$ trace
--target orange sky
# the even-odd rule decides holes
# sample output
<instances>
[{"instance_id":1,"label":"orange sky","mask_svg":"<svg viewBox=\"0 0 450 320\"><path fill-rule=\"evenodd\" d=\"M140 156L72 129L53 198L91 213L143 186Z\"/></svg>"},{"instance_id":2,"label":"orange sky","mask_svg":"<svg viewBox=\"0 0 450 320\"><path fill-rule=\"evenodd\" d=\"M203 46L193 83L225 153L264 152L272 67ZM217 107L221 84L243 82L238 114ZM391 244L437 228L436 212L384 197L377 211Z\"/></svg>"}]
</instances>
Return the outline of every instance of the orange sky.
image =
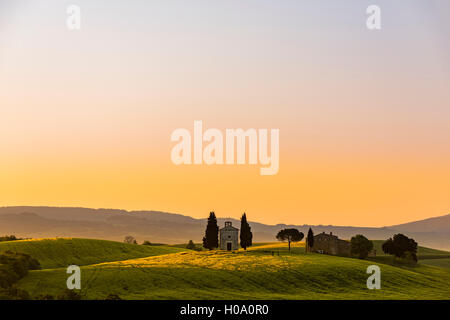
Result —
<instances>
[{"instance_id":1,"label":"orange sky","mask_svg":"<svg viewBox=\"0 0 450 320\"><path fill-rule=\"evenodd\" d=\"M105 11L106 1L95 6L86 1L78 1L86 14L81 31L69 32L64 27L65 10L63 5L26 4L5 6L9 16L0 23L0 205L47 205L159 210L203 217L214 209L219 217L238 217L246 210L250 220L268 223L323 224L368 226L390 225L450 213L450 48L444 31L449 29L450 17L441 16L447 11L415 4L407 7L408 15L394 4L386 10L401 20L387 19L385 27L377 33L365 30L363 5L341 8L329 1L330 11L288 1L289 7L270 2L263 8L250 1L248 7L233 1L221 5L208 4L208 16L200 8L186 7L182 2L153 4L150 11L144 1L133 8L119 3ZM202 120L205 128L280 129L280 170L276 176L259 176L259 166L176 166L170 161L171 132L179 127L192 130L193 120ZM311 19L326 12L327 19Z\"/></svg>"}]
</instances>

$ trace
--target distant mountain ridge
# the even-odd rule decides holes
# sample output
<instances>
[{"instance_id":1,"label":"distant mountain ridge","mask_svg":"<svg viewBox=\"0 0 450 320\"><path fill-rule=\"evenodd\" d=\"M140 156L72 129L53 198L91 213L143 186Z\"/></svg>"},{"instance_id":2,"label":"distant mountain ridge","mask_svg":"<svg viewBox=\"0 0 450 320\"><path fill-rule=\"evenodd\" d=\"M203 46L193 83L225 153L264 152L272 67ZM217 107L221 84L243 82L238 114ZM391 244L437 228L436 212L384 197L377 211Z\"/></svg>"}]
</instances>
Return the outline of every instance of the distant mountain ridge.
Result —
<instances>
[{"instance_id":1,"label":"distant mountain ridge","mask_svg":"<svg viewBox=\"0 0 450 320\"><path fill-rule=\"evenodd\" d=\"M206 223L206 219L196 219L188 216L158 211L130 211L114 209L95 209L71 207L45 207L15 206L15 207L0 207L0 234L14 234L20 237L75 237L114 240L122 241L125 236L132 235L140 242L145 240L170 244L186 242L191 239L197 242L201 241ZM271 242L276 241L275 236L278 231L284 228L296 228L306 234L310 226L316 234L322 232L332 232L343 239L348 239L357 234L362 234L371 239L386 239L396 233L402 232L418 241L420 245L445 250L450 250L450 214L443 216L381 228L341 226L303 225L277 224L273 226L250 221L255 242ZM230 221L239 228L240 220L228 218L218 218L219 226L223 226L225 221Z\"/></svg>"},{"instance_id":2,"label":"distant mountain ridge","mask_svg":"<svg viewBox=\"0 0 450 320\"><path fill-rule=\"evenodd\" d=\"M450 232L450 214L447 215L435 217L430 218L418 221L412 222L396 225L389 227L398 230L402 230L412 232Z\"/></svg>"}]
</instances>

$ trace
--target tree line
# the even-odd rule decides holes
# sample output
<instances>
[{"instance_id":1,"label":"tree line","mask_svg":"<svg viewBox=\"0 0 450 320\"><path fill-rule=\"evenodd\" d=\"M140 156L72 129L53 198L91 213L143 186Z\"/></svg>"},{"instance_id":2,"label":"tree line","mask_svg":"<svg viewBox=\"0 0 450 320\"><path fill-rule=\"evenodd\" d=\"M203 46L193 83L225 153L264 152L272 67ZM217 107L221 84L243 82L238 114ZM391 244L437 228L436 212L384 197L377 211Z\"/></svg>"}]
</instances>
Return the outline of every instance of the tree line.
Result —
<instances>
[{"instance_id":1,"label":"tree line","mask_svg":"<svg viewBox=\"0 0 450 320\"><path fill-rule=\"evenodd\" d=\"M417 241L402 234L396 234L392 237L385 241L382 245L382 249L385 254L389 254L401 259L410 260L417 262ZM352 237L350 241L351 254L361 259L366 259L373 249L373 242L366 238L364 235L359 234ZM304 234L298 230L293 228L285 229L279 231L276 237L279 241L287 241L288 243L289 253L291 250L291 242L299 242L304 238ZM314 234L311 228L309 228L306 241L305 252L311 252L314 245Z\"/></svg>"},{"instance_id":2,"label":"tree line","mask_svg":"<svg viewBox=\"0 0 450 320\"><path fill-rule=\"evenodd\" d=\"M396 234L392 237L385 241L382 245L382 249L385 254L389 254L401 259L411 260L417 262L417 242L413 239L409 238L402 234ZM207 224L204 236L202 240L203 248L210 250L215 249L219 247L219 228L215 212L211 211L207 220ZM359 234L352 237L350 241L350 252L352 256L356 256L361 259L366 259L374 247L373 243L363 235ZM297 229L293 228L287 228L279 231L276 235L276 239L280 241L286 241L288 244L288 250L291 251L291 243L302 241L305 235ZM252 245L253 236L245 211L241 217L240 240L240 246L245 250ZM305 252L312 252L314 245L314 234L313 229L309 228L306 239L305 248ZM197 247L191 239L185 248L193 250L201 250L201 248ZM132 244L137 244L136 238L130 236L126 236L124 242ZM160 244L154 244L144 240L143 245L162 245Z\"/></svg>"},{"instance_id":3,"label":"tree line","mask_svg":"<svg viewBox=\"0 0 450 320\"><path fill-rule=\"evenodd\" d=\"M27 275L29 270L35 270L40 269L40 263L29 255L24 253L19 253L10 251L6 251L0 254L0 300L26 299L30 299L28 292L17 288L15 285L18 281Z\"/></svg>"}]
</instances>

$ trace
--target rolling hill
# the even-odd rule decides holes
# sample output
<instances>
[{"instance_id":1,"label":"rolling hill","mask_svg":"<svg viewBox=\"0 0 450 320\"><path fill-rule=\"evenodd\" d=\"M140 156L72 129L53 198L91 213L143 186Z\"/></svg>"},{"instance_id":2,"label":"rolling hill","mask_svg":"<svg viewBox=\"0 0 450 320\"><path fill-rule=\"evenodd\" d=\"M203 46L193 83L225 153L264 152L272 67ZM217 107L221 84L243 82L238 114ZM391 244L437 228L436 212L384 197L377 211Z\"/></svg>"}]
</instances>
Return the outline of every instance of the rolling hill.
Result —
<instances>
[{"instance_id":1,"label":"rolling hill","mask_svg":"<svg viewBox=\"0 0 450 320\"><path fill-rule=\"evenodd\" d=\"M42 238L49 237L79 237L122 241L126 235L132 235L140 242L146 240L168 244L185 243L191 239L197 242L201 241L206 223L206 219L196 219L178 214L155 211L130 211L110 209L103 209L43 207L2 207L0 211L0 234L14 234L20 237ZM386 239L396 233L401 232L415 239L420 245L445 250L450 250L450 234L449 215L416 222L394 226L379 228L340 226L306 225L291 225L287 224L267 225L256 222L250 222L255 242L274 242L276 233L283 228L297 228L304 233L311 227L315 233L326 232L332 232L341 238L348 239L357 234L362 234L371 239ZM239 226L239 221L234 219L218 218L219 225L223 225L225 220L231 220L235 226Z\"/></svg>"},{"instance_id":2,"label":"rolling hill","mask_svg":"<svg viewBox=\"0 0 450 320\"><path fill-rule=\"evenodd\" d=\"M375 262L350 258L304 253L303 243L293 245L293 252L289 255L286 243L266 243L246 251L240 250L234 253L217 251L209 251L197 252L188 250L181 252L167 253L175 248L153 247L165 254L124 260L90 264L82 266L82 286L81 293L85 299L105 299L110 293L119 295L122 299L450 299L450 274L447 269L425 265L397 267L377 262L381 269L382 281L382 290L367 290L366 285L367 275L366 268ZM55 260L44 264L52 267L47 269L32 271L19 282L19 288L27 290L33 297L42 294L56 295L65 289L67 276L66 269L57 267L62 262ZM50 240L40 252L43 257L47 257L53 249L68 253L61 246L70 247L68 242L59 242L55 240ZM84 240L84 253L88 256L95 256L90 247L97 252L97 240ZM109 242L101 242L101 246L115 246ZM24 242L21 249L25 249L27 243L31 245L34 242Z\"/></svg>"},{"instance_id":3,"label":"rolling hill","mask_svg":"<svg viewBox=\"0 0 450 320\"><path fill-rule=\"evenodd\" d=\"M406 223L404 224L396 225L389 227L389 228L401 231L414 232L449 232L450 228L450 214L442 216L430 218L418 221Z\"/></svg>"},{"instance_id":4,"label":"rolling hill","mask_svg":"<svg viewBox=\"0 0 450 320\"><path fill-rule=\"evenodd\" d=\"M39 261L43 269L66 267L73 264L80 266L88 265L98 263L138 258L182 252L186 250L181 248L158 246L136 245L104 240L57 238L59 239L38 239L0 242L0 252L9 250L28 254Z\"/></svg>"}]
</instances>

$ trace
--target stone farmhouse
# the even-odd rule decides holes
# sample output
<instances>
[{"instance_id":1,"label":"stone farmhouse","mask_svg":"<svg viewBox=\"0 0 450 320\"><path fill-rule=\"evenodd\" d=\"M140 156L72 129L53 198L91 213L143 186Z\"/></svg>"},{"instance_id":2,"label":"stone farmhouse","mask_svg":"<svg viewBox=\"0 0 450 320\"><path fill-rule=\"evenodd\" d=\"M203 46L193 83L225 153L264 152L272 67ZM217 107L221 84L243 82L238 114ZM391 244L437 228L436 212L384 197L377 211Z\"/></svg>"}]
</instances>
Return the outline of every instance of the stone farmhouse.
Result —
<instances>
[{"instance_id":1,"label":"stone farmhouse","mask_svg":"<svg viewBox=\"0 0 450 320\"><path fill-rule=\"evenodd\" d=\"M320 253L326 254L344 256L351 256L351 245L349 241L343 240L334 235L333 235L331 231L329 235L324 232L314 236L314 244L310 251Z\"/></svg>"},{"instance_id":2,"label":"stone farmhouse","mask_svg":"<svg viewBox=\"0 0 450 320\"><path fill-rule=\"evenodd\" d=\"M228 221L226 222L225 223L225 227L221 228L219 231L219 242L220 242L219 246L220 250L225 250L230 251L239 249L238 238L239 229L236 228L232 226L232 222Z\"/></svg>"}]
</instances>

